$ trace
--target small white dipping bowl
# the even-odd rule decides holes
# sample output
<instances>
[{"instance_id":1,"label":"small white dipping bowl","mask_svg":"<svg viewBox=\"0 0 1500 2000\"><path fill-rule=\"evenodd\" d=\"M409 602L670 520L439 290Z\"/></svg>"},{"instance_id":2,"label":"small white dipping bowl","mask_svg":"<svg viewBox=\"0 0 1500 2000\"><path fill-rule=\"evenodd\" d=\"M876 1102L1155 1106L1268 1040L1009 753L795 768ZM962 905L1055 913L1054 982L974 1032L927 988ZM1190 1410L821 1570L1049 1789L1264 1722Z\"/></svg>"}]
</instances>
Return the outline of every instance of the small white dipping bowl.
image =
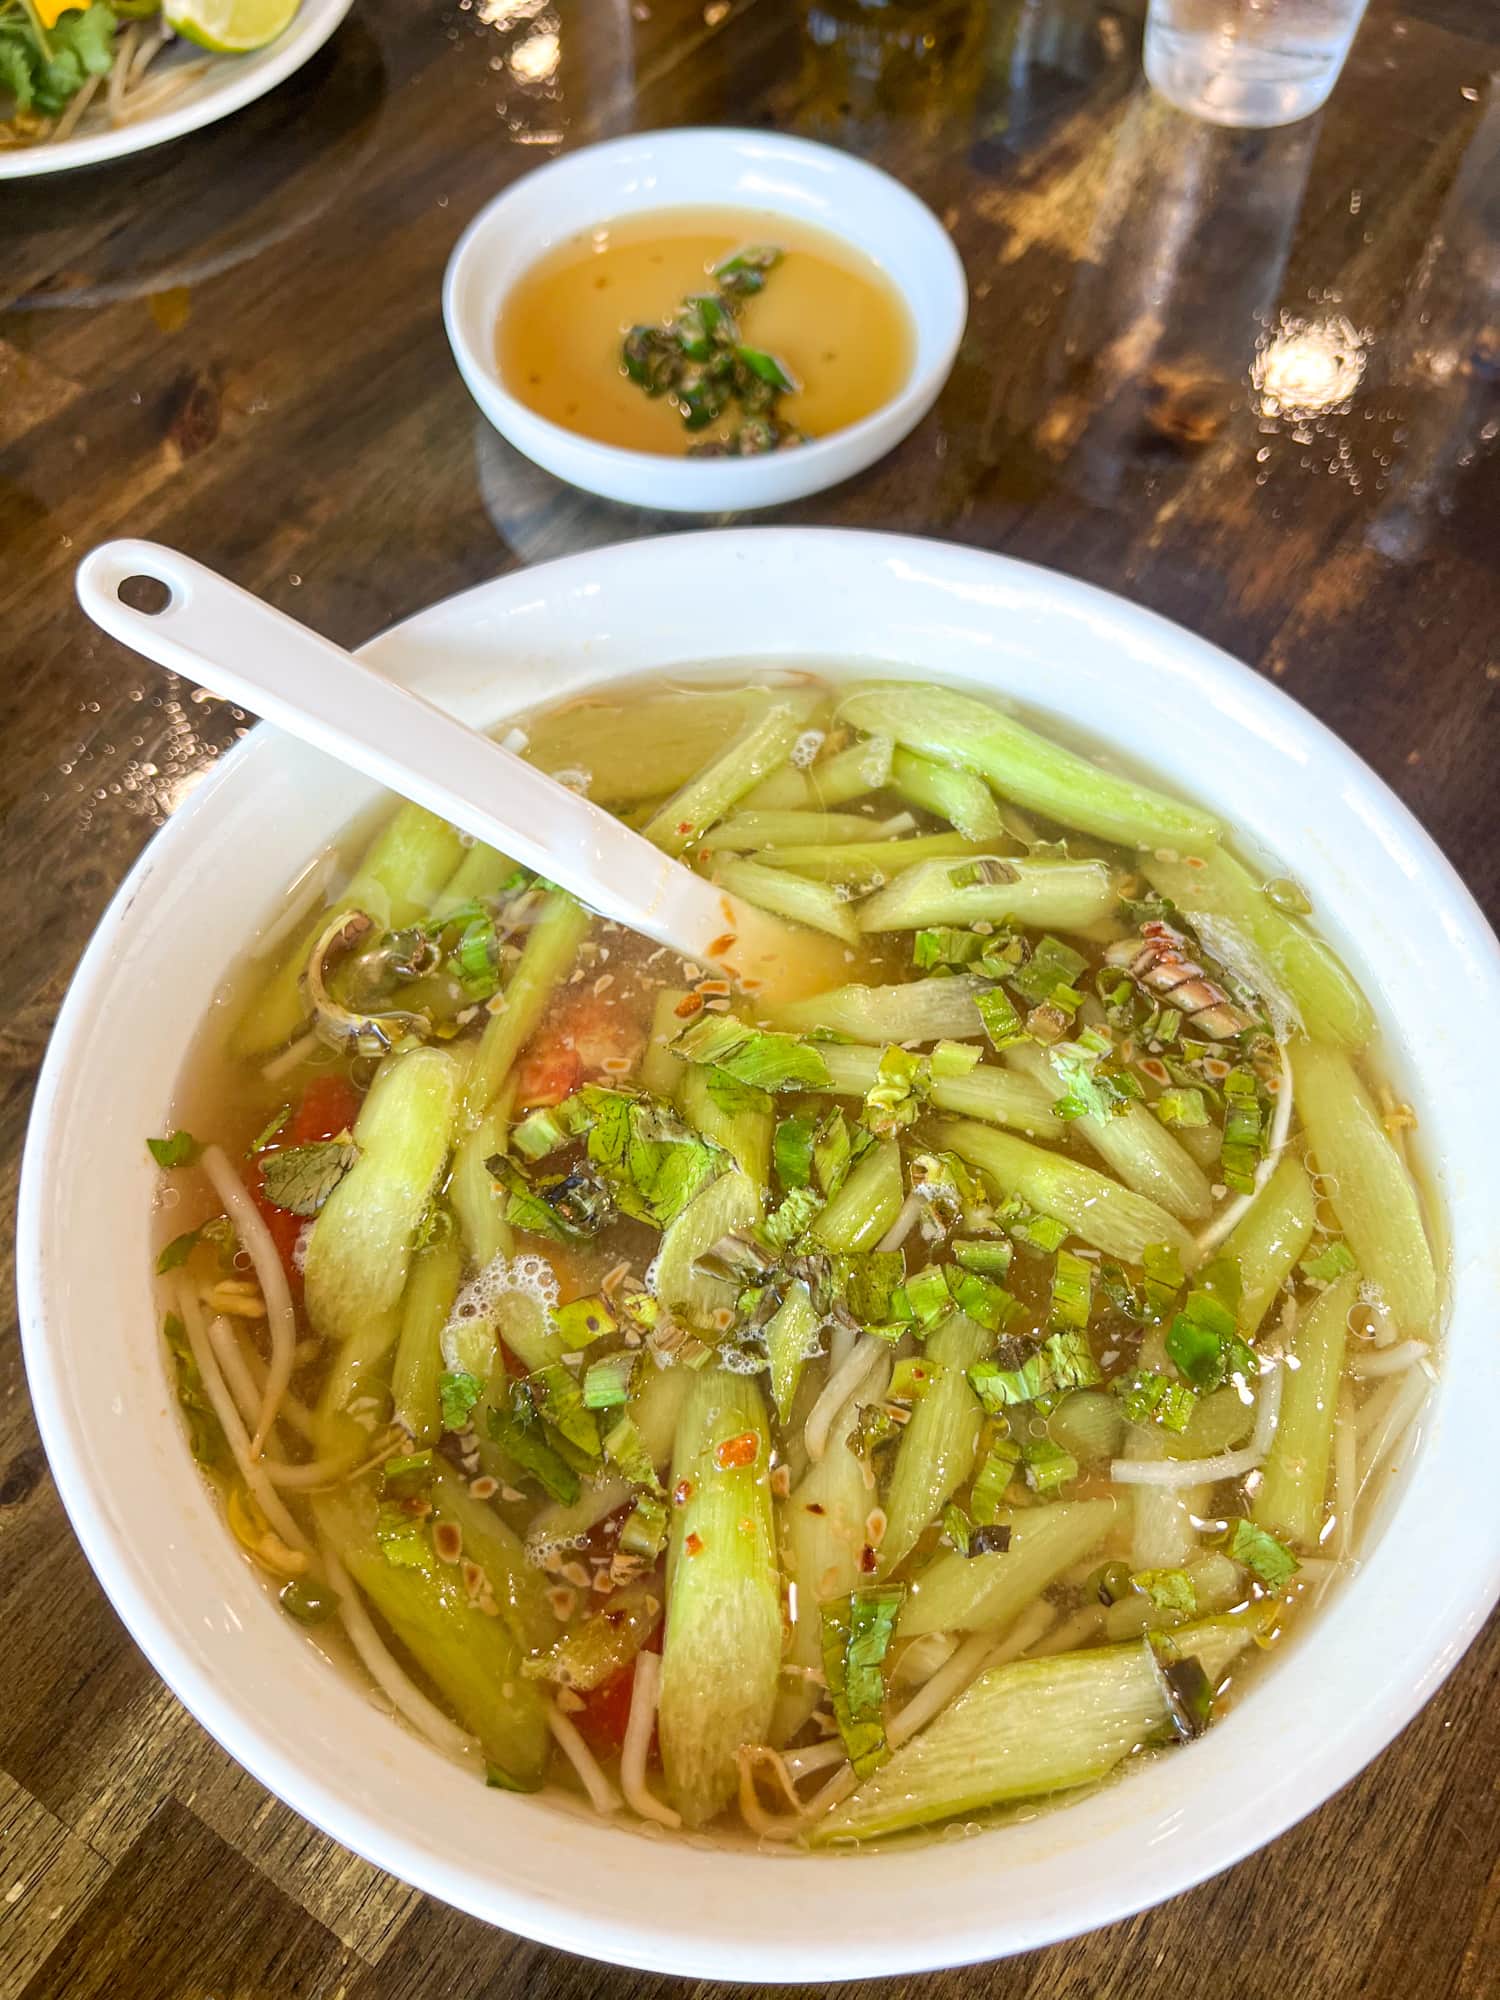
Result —
<instances>
[{"instance_id":1,"label":"small white dipping bowl","mask_svg":"<svg viewBox=\"0 0 1500 2000\"><path fill-rule=\"evenodd\" d=\"M375 1864L479 1917L562 1948L663 1973L764 1984L913 1973L1038 1947L1141 1910L1225 1868L1329 1798L1399 1731L1454 1666L1500 1590L1500 1339L1492 1093L1475 1087L1477 1032L1500 1014L1500 951L1462 883L1406 810L1350 750L1276 688L1189 633L1096 589L1008 559L912 538L771 528L670 537L601 549L518 572L425 611L368 646L365 658L476 725L646 672L735 676L753 662L940 681L989 693L1139 761L1168 785L1211 804L1252 850L1293 870L1377 1008L1390 1078L1420 1113L1416 1143L1449 1236L1444 1355L1414 1449L1361 1532L1361 1562L1210 1733L1068 1806L985 1834L848 1857L758 1852L648 1836L582 1817L559 1797L490 1791L384 1714L288 1620L240 1553L190 1458L163 1365L151 1271L157 1175L142 1142L167 1126L187 1049L222 1000L225 974L310 858L380 796L369 782L261 724L210 772L151 844L102 920L65 1002L39 1084L20 1192L18 1279L28 1381L56 1484L87 1556L127 1626L165 1680L232 1755L297 1810Z\"/></svg>"},{"instance_id":2,"label":"small white dipping bowl","mask_svg":"<svg viewBox=\"0 0 1500 2000\"><path fill-rule=\"evenodd\" d=\"M444 280L445 327L461 374L484 415L518 450L564 481L612 500L655 510L710 513L756 509L797 499L850 477L890 451L928 412L949 375L967 317L967 289L962 265L946 231L928 208L892 177L847 153L803 140L737 130L690 129L622 138L566 155L526 175L478 214L455 247ZM507 390L496 358L496 328L507 293L548 250L580 232L631 215L686 207L723 207L778 212L823 230L868 256L903 296L913 327L912 353L905 382L893 399L859 422L795 448L746 459L694 459L633 451L599 443L540 416Z\"/></svg>"}]
</instances>

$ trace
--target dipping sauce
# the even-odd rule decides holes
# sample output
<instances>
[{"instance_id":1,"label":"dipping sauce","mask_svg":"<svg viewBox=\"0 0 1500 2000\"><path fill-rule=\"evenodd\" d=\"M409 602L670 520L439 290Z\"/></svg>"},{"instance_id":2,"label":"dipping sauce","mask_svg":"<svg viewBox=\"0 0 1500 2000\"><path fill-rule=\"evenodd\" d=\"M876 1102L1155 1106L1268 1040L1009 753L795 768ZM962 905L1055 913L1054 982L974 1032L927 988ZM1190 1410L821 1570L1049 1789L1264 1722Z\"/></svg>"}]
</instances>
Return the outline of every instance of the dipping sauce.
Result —
<instances>
[{"instance_id":1,"label":"dipping sauce","mask_svg":"<svg viewBox=\"0 0 1500 2000\"><path fill-rule=\"evenodd\" d=\"M741 340L776 357L800 386L777 401L777 416L812 439L865 419L898 393L908 373L915 341L904 299L873 262L839 239L775 212L718 208L659 211L598 226L558 244L519 279L499 318L495 350L504 385L522 403L557 425L612 446L673 456L734 436L738 413L691 432L670 396L650 397L624 372L621 349L627 331L643 323L665 324L689 296L714 292L713 269L747 245L773 245L784 253L760 292L733 305Z\"/></svg>"}]
</instances>

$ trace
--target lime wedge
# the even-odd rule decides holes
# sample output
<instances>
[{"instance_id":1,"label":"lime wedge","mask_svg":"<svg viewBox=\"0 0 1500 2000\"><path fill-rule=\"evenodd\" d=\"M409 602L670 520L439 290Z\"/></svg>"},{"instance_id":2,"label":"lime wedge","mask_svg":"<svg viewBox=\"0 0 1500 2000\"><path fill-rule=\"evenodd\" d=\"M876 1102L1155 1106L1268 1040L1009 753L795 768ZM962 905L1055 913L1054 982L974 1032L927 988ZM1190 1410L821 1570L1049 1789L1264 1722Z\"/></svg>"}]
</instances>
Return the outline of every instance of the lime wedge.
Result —
<instances>
[{"instance_id":1,"label":"lime wedge","mask_svg":"<svg viewBox=\"0 0 1500 2000\"><path fill-rule=\"evenodd\" d=\"M167 0L163 10L165 21L177 34L208 51L219 54L244 54L267 46L287 28L299 10L300 0Z\"/></svg>"}]
</instances>

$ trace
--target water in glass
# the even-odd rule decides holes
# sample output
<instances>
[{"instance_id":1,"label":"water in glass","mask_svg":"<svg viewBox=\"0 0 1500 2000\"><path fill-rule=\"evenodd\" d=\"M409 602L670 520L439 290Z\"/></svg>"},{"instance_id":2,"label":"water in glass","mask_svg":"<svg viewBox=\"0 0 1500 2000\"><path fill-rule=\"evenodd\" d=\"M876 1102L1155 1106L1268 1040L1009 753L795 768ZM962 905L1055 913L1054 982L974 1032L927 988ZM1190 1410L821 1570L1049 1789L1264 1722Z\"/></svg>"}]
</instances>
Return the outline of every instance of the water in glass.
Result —
<instances>
[{"instance_id":1,"label":"water in glass","mask_svg":"<svg viewBox=\"0 0 1500 2000\"><path fill-rule=\"evenodd\" d=\"M1306 117L1324 104L1342 67L1364 11L1365 0L1150 0L1144 55L1146 73L1153 86L1181 109L1223 125L1275 126Z\"/></svg>"}]
</instances>

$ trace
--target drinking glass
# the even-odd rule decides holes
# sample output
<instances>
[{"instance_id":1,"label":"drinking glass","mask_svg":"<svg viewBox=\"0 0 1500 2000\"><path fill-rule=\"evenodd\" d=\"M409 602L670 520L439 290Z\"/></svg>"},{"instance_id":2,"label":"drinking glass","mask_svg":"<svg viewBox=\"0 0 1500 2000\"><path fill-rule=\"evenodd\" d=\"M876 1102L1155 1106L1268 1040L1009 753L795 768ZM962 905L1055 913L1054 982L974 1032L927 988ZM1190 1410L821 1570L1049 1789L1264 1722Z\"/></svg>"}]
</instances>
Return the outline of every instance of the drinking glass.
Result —
<instances>
[{"instance_id":1,"label":"drinking glass","mask_svg":"<svg viewBox=\"0 0 1500 2000\"><path fill-rule=\"evenodd\" d=\"M1367 0L1150 0L1144 51L1145 71L1152 85L1180 109L1222 125L1270 127L1290 123L1312 114L1324 104L1344 64Z\"/></svg>"}]
</instances>

